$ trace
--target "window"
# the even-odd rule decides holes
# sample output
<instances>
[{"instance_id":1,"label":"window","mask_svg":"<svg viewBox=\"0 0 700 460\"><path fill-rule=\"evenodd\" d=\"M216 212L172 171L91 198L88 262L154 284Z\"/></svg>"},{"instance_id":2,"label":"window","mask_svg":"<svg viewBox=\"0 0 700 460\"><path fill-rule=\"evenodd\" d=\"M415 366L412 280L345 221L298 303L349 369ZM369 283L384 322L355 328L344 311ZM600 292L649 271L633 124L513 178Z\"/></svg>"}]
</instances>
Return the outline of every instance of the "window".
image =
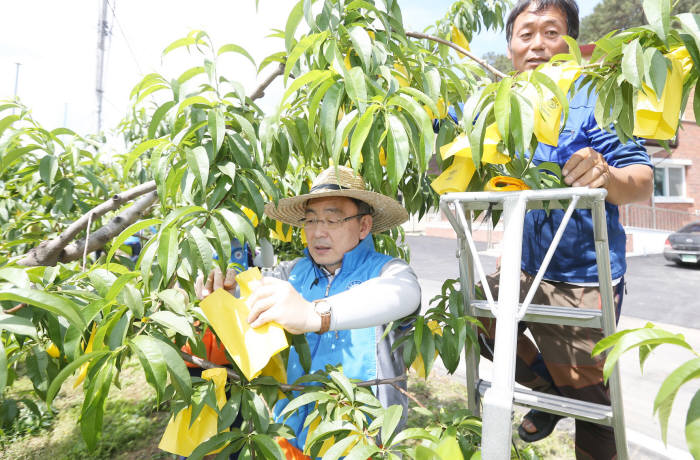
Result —
<instances>
[{"instance_id":1,"label":"window","mask_svg":"<svg viewBox=\"0 0 700 460\"><path fill-rule=\"evenodd\" d=\"M685 166L656 164L654 172L654 198L686 199L685 190Z\"/></svg>"}]
</instances>

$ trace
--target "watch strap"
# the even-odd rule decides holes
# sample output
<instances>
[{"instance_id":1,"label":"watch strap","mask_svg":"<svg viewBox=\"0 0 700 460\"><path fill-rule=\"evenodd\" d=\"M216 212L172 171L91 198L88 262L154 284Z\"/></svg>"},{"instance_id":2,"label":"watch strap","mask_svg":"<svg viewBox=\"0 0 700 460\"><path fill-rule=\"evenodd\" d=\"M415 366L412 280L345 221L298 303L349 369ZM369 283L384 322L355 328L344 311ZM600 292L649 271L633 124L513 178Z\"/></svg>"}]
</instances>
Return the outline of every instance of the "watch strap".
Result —
<instances>
[{"instance_id":1,"label":"watch strap","mask_svg":"<svg viewBox=\"0 0 700 460\"><path fill-rule=\"evenodd\" d=\"M317 333L318 334L325 334L330 328L331 312L330 308L327 312L323 313L318 313L321 319L321 327ZM327 303L326 299L313 302L316 303L323 302Z\"/></svg>"}]
</instances>

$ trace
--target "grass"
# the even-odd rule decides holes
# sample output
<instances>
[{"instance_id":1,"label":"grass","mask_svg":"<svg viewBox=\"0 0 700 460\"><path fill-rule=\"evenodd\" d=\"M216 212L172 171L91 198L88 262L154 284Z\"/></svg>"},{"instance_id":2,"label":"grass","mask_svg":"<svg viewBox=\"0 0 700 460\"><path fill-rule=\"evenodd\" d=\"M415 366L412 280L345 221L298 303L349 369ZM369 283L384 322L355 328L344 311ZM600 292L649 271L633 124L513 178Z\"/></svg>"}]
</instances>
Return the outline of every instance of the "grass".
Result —
<instances>
[{"instance_id":1,"label":"grass","mask_svg":"<svg viewBox=\"0 0 700 460\"><path fill-rule=\"evenodd\" d=\"M25 424L23 434L0 435L0 460L45 459L57 460L70 459L174 459L173 455L161 451L157 447L170 415L167 409L160 410L156 407L155 393L147 383L137 362L133 361L125 366L120 377L121 389L112 386L106 407L102 434L95 451L89 453L81 435L78 421L83 395L82 387L72 389L73 379L68 379L54 401L56 415L30 426ZM435 413L441 408L449 414L464 409L467 405L465 385L433 372L427 380L421 379L411 372L409 376L409 391L427 408ZM573 424L562 420L552 436L532 445L542 459L573 459ZM32 387L28 379L24 378L15 382L6 395L13 398L25 397ZM430 418L414 411L409 411L408 426L426 426ZM514 420L514 433L525 411L516 409ZM513 439L521 450L526 445L514 434ZM410 401L410 407L416 407L415 402Z\"/></svg>"}]
</instances>

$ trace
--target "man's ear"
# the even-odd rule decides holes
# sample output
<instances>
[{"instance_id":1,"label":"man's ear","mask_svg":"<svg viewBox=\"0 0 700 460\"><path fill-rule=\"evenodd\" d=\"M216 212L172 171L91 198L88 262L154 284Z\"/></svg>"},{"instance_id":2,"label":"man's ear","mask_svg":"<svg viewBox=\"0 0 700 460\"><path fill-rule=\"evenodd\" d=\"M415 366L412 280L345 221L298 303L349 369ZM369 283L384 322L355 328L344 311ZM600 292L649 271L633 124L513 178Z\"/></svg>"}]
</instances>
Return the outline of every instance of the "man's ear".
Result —
<instances>
[{"instance_id":1,"label":"man's ear","mask_svg":"<svg viewBox=\"0 0 700 460\"><path fill-rule=\"evenodd\" d=\"M510 42L507 47L506 54L507 58L511 60L512 62L512 55L511 51Z\"/></svg>"},{"instance_id":2,"label":"man's ear","mask_svg":"<svg viewBox=\"0 0 700 460\"><path fill-rule=\"evenodd\" d=\"M362 216L360 221L361 227L360 236L360 240L363 240L370 233L373 223L373 219L371 215L365 215L363 216Z\"/></svg>"}]
</instances>

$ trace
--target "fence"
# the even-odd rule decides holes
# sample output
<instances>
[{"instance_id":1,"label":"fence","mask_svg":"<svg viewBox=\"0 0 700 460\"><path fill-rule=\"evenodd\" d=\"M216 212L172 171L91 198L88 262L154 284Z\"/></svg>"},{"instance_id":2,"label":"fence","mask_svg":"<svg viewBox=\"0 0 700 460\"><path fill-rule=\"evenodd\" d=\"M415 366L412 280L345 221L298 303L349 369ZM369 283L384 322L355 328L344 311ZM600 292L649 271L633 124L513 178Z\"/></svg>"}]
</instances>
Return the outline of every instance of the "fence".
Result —
<instances>
[{"instance_id":1,"label":"fence","mask_svg":"<svg viewBox=\"0 0 700 460\"><path fill-rule=\"evenodd\" d=\"M633 204L620 206L620 220L625 227L634 227L659 230L675 231L692 221L700 219L700 215L697 212L693 213L668 209L664 208Z\"/></svg>"}]
</instances>

